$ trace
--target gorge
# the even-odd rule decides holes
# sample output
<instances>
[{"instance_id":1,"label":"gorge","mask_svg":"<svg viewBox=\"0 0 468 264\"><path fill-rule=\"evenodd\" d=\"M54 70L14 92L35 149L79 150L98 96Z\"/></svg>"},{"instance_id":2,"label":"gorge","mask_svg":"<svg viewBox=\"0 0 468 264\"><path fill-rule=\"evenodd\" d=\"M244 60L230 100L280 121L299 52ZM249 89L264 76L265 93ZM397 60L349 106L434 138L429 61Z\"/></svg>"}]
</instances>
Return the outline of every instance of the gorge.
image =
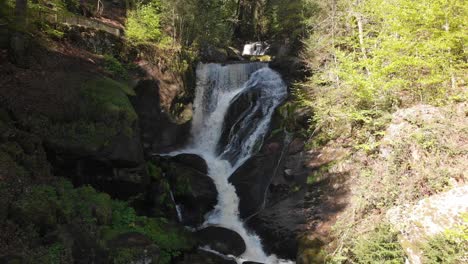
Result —
<instances>
[{"instance_id":1,"label":"gorge","mask_svg":"<svg viewBox=\"0 0 468 264\"><path fill-rule=\"evenodd\" d=\"M260 239L251 231L247 230L239 216L239 200L234 186L229 182L229 178L253 153L258 152L268 131L270 122L274 111L287 96L287 88L279 74L272 70L264 63L237 63L224 65L216 64L200 64L197 68L197 84L191 133L191 139L189 145L184 149L176 151L170 155L185 153L200 155L208 164L208 174L214 181L218 194L218 201L215 209L208 214L202 227L214 225L223 227L237 232L242 238L246 245L246 250L236 261L241 264L245 261L254 261L264 263L293 263L288 261L277 259L275 255L269 256L263 251Z\"/></svg>"}]
</instances>

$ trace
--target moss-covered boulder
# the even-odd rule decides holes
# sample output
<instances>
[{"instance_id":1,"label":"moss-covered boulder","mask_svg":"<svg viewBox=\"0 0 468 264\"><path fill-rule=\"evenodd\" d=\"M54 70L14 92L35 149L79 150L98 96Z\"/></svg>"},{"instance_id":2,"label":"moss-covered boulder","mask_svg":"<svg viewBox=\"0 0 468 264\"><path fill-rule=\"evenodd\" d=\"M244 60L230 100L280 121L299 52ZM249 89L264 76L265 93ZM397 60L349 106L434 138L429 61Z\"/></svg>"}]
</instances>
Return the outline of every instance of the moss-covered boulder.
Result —
<instances>
[{"instance_id":1,"label":"moss-covered boulder","mask_svg":"<svg viewBox=\"0 0 468 264\"><path fill-rule=\"evenodd\" d=\"M204 221L204 215L214 209L217 202L217 192L216 187L212 179L204 173L199 170L199 169L203 170L206 166L205 161L200 157L196 158L194 154L190 159L184 159L180 156L170 158L163 163L163 168L168 178L175 201L180 206L181 210L182 221L184 225L195 226L195 227L201 225ZM193 164L196 168L187 165L192 162L194 161L201 162L201 163ZM185 161L190 160L189 163ZM184 163L178 162L183 161Z\"/></svg>"}]
</instances>

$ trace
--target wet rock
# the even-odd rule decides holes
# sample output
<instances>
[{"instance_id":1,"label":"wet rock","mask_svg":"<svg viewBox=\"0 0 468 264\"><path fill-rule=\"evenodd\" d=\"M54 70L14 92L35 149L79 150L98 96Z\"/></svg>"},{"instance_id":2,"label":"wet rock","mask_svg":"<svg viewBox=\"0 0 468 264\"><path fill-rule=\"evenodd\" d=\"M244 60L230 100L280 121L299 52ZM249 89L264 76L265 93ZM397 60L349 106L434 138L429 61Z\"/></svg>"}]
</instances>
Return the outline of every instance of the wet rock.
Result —
<instances>
[{"instance_id":1,"label":"wet rock","mask_svg":"<svg viewBox=\"0 0 468 264\"><path fill-rule=\"evenodd\" d=\"M178 157L174 161L171 157L163 166L170 183L174 196L175 202L181 206L182 212L183 224L191 226L200 226L204 221L204 216L213 209L217 202L217 192L216 187L211 178L198 170L178 162L177 163ZM201 157L196 158L194 154L190 159L205 163ZM201 165L197 163L199 167Z\"/></svg>"},{"instance_id":2,"label":"wet rock","mask_svg":"<svg viewBox=\"0 0 468 264\"><path fill-rule=\"evenodd\" d=\"M178 264L236 264L236 261L232 259L226 258L213 253L202 250L198 250L194 253L189 254L185 254L182 260L179 260L174 263Z\"/></svg>"},{"instance_id":3,"label":"wet rock","mask_svg":"<svg viewBox=\"0 0 468 264\"><path fill-rule=\"evenodd\" d=\"M210 226L201 230L197 231L195 235L198 240L201 247L207 246L211 249L226 255L230 254L233 255L238 256L244 253L246 249L246 246L241 236L237 232L221 227Z\"/></svg>"},{"instance_id":4,"label":"wet rock","mask_svg":"<svg viewBox=\"0 0 468 264\"><path fill-rule=\"evenodd\" d=\"M267 193L268 188L276 170L277 161L281 152L278 150L277 152L269 155L258 155L251 158L235 171L228 181L235 186L237 195L239 196L239 211L241 219L247 219L263 208Z\"/></svg>"},{"instance_id":5,"label":"wet rock","mask_svg":"<svg viewBox=\"0 0 468 264\"><path fill-rule=\"evenodd\" d=\"M240 51L232 47L227 47L226 50L228 58L228 60L241 61L245 60L244 59Z\"/></svg>"},{"instance_id":6,"label":"wet rock","mask_svg":"<svg viewBox=\"0 0 468 264\"><path fill-rule=\"evenodd\" d=\"M247 221L247 225L254 230L262 239L263 245L266 252L272 254L273 253L282 258L289 259L295 259L297 254L298 246L298 236L304 232L305 224L306 220L303 214L303 207L304 191L301 190L287 198L282 200L275 205L269 206L258 213Z\"/></svg>"},{"instance_id":7,"label":"wet rock","mask_svg":"<svg viewBox=\"0 0 468 264\"><path fill-rule=\"evenodd\" d=\"M260 96L260 89L249 89L248 91L240 94L234 98L231 104L228 109L224 119L223 128L220 140L216 150L220 153L225 149L227 144L234 139L233 136L235 135L238 142L232 142L240 144L242 143L240 140L244 139L246 135L239 134L241 128L241 122L247 115L252 113L256 104ZM228 152L223 155L223 157L229 160L233 160L239 153L239 148L234 148ZM257 114L260 117L262 116L261 108L257 108L256 111L260 111ZM252 114L256 115L256 113ZM246 133L247 131L243 132Z\"/></svg>"},{"instance_id":8,"label":"wet rock","mask_svg":"<svg viewBox=\"0 0 468 264\"><path fill-rule=\"evenodd\" d=\"M206 174L208 170L207 165L204 159L199 156L195 154L180 154L176 156L171 159L179 163L197 170L202 173Z\"/></svg>"},{"instance_id":9,"label":"wet rock","mask_svg":"<svg viewBox=\"0 0 468 264\"><path fill-rule=\"evenodd\" d=\"M176 149L184 144L189 137L190 129L190 124L187 123L179 125L172 122L167 114L162 111L160 103L159 86L157 82L153 80L141 80L135 88L136 96L132 99L132 103L139 118L139 122L141 131L141 136L145 152L149 155L156 153L164 153Z\"/></svg>"}]
</instances>

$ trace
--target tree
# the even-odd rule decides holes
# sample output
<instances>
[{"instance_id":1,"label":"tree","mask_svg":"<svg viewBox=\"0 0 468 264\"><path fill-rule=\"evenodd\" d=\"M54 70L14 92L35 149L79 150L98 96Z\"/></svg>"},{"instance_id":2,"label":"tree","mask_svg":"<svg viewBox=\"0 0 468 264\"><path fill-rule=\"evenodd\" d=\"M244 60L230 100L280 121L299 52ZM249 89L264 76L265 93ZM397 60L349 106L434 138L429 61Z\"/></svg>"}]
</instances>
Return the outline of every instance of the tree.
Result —
<instances>
[{"instance_id":1,"label":"tree","mask_svg":"<svg viewBox=\"0 0 468 264\"><path fill-rule=\"evenodd\" d=\"M28 67L29 62L27 54L28 47L26 31L27 23L26 17L27 9L27 0L16 0L15 11L15 24L14 33L12 34L10 47L11 49L10 56L12 60L17 66L25 68Z\"/></svg>"}]
</instances>

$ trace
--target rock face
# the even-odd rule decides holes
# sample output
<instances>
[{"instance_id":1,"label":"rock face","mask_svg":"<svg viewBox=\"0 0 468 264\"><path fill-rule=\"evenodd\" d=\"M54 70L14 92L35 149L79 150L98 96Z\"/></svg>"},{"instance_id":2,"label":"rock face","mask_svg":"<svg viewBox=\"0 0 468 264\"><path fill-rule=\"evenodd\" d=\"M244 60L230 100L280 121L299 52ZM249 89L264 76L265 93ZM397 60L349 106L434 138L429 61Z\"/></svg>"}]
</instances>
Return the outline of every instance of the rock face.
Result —
<instances>
[{"instance_id":1,"label":"rock face","mask_svg":"<svg viewBox=\"0 0 468 264\"><path fill-rule=\"evenodd\" d=\"M159 89L158 82L151 80L144 80L139 82L135 89L136 95L132 100L132 102L139 117L143 144L146 153L149 154L167 152L183 145L189 136L190 128L190 124L188 123L181 125L176 124L171 121L167 114L163 112L160 105Z\"/></svg>"},{"instance_id":2,"label":"rock face","mask_svg":"<svg viewBox=\"0 0 468 264\"><path fill-rule=\"evenodd\" d=\"M65 38L68 39L77 45L77 46L94 53L101 54L108 54L117 57L121 55L119 53L123 50L124 45L123 40L119 37L101 30L92 29L79 26L65 26L61 25L62 29L65 33Z\"/></svg>"},{"instance_id":3,"label":"rock face","mask_svg":"<svg viewBox=\"0 0 468 264\"><path fill-rule=\"evenodd\" d=\"M304 166L305 156L302 152L304 145L302 139L288 139L283 133L269 138L259 153L246 162L231 176L230 181L235 187L240 200L239 209L241 218L246 219L247 226L253 230L261 237L265 251L270 254L274 254L287 259L295 259L298 249L299 236L304 230L306 221L303 210L304 206L305 188L304 188L309 171Z\"/></svg>"},{"instance_id":4,"label":"rock face","mask_svg":"<svg viewBox=\"0 0 468 264\"><path fill-rule=\"evenodd\" d=\"M181 208L183 224L196 227L203 223L205 214L211 211L217 203L217 191L212 179L199 169L206 168L206 163L202 158L195 155L184 155L186 154L170 158L163 166L171 186L175 201ZM183 163L179 162L180 160L185 161L189 160L195 167L191 167ZM201 163L194 164L195 159L196 160Z\"/></svg>"},{"instance_id":5,"label":"rock face","mask_svg":"<svg viewBox=\"0 0 468 264\"><path fill-rule=\"evenodd\" d=\"M393 226L403 234L400 238L411 263L418 264L422 263L421 252L418 248L419 243L426 241L428 237L431 237L454 227L466 225L462 218L462 214L468 212L468 185L464 185L453 189L447 192L432 196L422 200L416 204L403 206L390 209L387 213L387 217Z\"/></svg>"},{"instance_id":6,"label":"rock face","mask_svg":"<svg viewBox=\"0 0 468 264\"><path fill-rule=\"evenodd\" d=\"M239 234L234 231L225 228L219 227L211 226L196 232L196 237L198 238L200 246L204 247L207 246L211 249L226 255L231 254L236 256L240 256L245 252L246 248L245 244L242 238Z\"/></svg>"}]
</instances>

